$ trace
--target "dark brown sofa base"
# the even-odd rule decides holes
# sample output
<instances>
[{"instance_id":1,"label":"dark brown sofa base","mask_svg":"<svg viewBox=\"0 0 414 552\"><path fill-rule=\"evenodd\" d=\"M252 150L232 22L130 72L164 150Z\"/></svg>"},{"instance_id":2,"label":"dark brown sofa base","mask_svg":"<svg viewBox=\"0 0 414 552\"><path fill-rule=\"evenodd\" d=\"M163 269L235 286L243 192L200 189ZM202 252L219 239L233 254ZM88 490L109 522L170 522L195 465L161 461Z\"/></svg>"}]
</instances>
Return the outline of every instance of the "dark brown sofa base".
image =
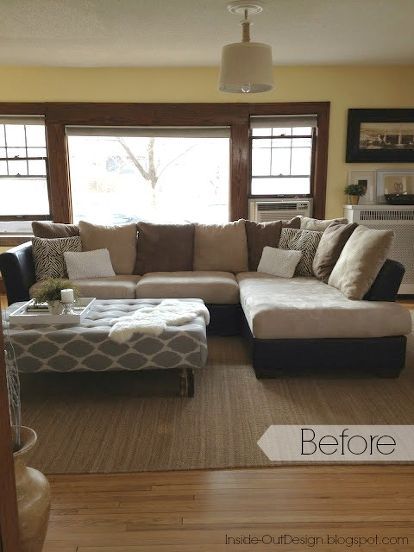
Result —
<instances>
[{"instance_id":1,"label":"dark brown sofa base","mask_svg":"<svg viewBox=\"0 0 414 552\"><path fill-rule=\"evenodd\" d=\"M372 376L388 378L396 378L405 366L406 336L401 336L365 339L294 339L264 340L256 339L251 336L250 340L253 366L257 378L273 378L278 377L310 374L314 377L320 375L332 377L363 377Z\"/></svg>"}]
</instances>

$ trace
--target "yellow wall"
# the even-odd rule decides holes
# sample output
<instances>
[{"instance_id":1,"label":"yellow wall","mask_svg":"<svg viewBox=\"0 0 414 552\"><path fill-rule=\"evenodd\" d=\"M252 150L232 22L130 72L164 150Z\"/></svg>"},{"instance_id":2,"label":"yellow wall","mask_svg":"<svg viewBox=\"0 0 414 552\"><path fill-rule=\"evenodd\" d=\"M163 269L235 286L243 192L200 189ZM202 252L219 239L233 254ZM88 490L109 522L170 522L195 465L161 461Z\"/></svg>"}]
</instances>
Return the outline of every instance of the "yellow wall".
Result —
<instances>
[{"instance_id":1,"label":"yellow wall","mask_svg":"<svg viewBox=\"0 0 414 552\"><path fill-rule=\"evenodd\" d=\"M249 96L221 93L217 91L218 68L56 68L34 67L0 67L0 101L101 101L152 102L232 102L249 101L258 102L299 101L331 101L331 114L327 202L327 217L341 215L344 197L342 191L346 181L348 171L391 167L387 165L345 164L346 123L348 107L369 107L414 107L414 66L309 66L281 67L275 69L276 88L272 92ZM397 168L414 168L414 164L403 164Z\"/></svg>"}]
</instances>

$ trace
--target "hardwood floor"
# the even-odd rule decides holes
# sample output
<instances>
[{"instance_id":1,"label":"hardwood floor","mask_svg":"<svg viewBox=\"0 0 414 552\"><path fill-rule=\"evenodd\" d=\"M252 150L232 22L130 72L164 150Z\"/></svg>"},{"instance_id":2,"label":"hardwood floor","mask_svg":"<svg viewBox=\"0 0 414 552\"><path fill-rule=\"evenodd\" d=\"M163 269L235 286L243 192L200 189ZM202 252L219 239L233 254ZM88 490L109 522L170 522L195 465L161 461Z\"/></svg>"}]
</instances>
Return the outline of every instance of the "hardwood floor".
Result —
<instances>
[{"instance_id":1,"label":"hardwood floor","mask_svg":"<svg viewBox=\"0 0 414 552\"><path fill-rule=\"evenodd\" d=\"M304 467L279 467L263 469L219 471L198 471L105 475L55 475L49 477L52 489L52 511L44 552L193 552L222 552L230 550L262 551L275 549L276 545L262 544L232 544L231 538L249 535L259 537L270 535L276 539L285 534L305 538L326 536L373 538L378 534L378 539L405 538L408 542L379 544L375 546L356 546L351 548L378 552L409 551L414 549L414 466L308 466ZM350 550L349 545L322 545L311 547L307 544L287 544L276 548L285 551L302 551L310 548L329 551Z\"/></svg>"}]
</instances>

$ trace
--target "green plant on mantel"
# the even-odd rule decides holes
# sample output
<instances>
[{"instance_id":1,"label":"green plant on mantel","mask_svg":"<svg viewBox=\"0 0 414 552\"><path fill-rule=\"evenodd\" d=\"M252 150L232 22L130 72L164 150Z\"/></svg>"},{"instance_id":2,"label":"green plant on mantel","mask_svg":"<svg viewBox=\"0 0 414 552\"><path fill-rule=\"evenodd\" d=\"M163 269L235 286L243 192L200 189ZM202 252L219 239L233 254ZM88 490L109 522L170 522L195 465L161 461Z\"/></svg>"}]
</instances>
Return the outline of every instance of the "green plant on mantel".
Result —
<instances>
[{"instance_id":1,"label":"green plant on mantel","mask_svg":"<svg viewBox=\"0 0 414 552\"><path fill-rule=\"evenodd\" d=\"M78 297L78 291L76 287L73 283L68 280L61 279L57 278L51 278L44 281L39 287L34 294L34 298L37 303L47 303L55 301L60 301L61 297L61 291L64 289L73 289L75 298Z\"/></svg>"},{"instance_id":2,"label":"green plant on mantel","mask_svg":"<svg viewBox=\"0 0 414 552\"><path fill-rule=\"evenodd\" d=\"M359 197L363 196L366 192L366 185L362 183L357 183L353 184L349 184L345 187L344 191L346 195L351 196L355 196Z\"/></svg>"}]
</instances>

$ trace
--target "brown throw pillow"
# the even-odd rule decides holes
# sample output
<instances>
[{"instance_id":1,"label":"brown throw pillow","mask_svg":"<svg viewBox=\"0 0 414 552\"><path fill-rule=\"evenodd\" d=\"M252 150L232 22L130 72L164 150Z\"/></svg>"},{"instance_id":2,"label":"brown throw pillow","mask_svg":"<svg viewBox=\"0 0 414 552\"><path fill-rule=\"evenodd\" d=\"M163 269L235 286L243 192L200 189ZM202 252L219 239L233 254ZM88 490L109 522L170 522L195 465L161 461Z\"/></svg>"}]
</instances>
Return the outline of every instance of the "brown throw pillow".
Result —
<instances>
[{"instance_id":1,"label":"brown throw pillow","mask_svg":"<svg viewBox=\"0 0 414 552\"><path fill-rule=\"evenodd\" d=\"M248 246L248 253L249 271L256 271L262 255L264 247L278 247L280 236L282 228L300 228L300 217L296 217L286 221L275 221L260 223L246 220L245 223Z\"/></svg>"},{"instance_id":2,"label":"brown throw pillow","mask_svg":"<svg viewBox=\"0 0 414 552\"><path fill-rule=\"evenodd\" d=\"M136 257L137 227L135 223L123 225L107 226L93 224L83 221L79 222L80 235L82 242L82 247L83 251L88 251L108 248L113 268L116 274L127 275L133 273Z\"/></svg>"},{"instance_id":3,"label":"brown throw pillow","mask_svg":"<svg viewBox=\"0 0 414 552\"><path fill-rule=\"evenodd\" d=\"M150 272L159 272L192 271L193 264L194 233L195 229L193 224L157 224L141 222L138 225L137 255L135 269L135 274L144 274Z\"/></svg>"},{"instance_id":4,"label":"brown throw pillow","mask_svg":"<svg viewBox=\"0 0 414 552\"><path fill-rule=\"evenodd\" d=\"M32 230L35 237L51 239L58 238L62 238L75 236L79 235L79 228L77 225L60 223L37 221L33 221L32 224Z\"/></svg>"},{"instance_id":5,"label":"brown throw pillow","mask_svg":"<svg viewBox=\"0 0 414 552\"><path fill-rule=\"evenodd\" d=\"M322 236L313 261L313 271L316 277L322 281L327 282L332 271L346 243L358 225L357 223L344 224L340 223L332 223L324 232Z\"/></svg>"}]
</instances>

